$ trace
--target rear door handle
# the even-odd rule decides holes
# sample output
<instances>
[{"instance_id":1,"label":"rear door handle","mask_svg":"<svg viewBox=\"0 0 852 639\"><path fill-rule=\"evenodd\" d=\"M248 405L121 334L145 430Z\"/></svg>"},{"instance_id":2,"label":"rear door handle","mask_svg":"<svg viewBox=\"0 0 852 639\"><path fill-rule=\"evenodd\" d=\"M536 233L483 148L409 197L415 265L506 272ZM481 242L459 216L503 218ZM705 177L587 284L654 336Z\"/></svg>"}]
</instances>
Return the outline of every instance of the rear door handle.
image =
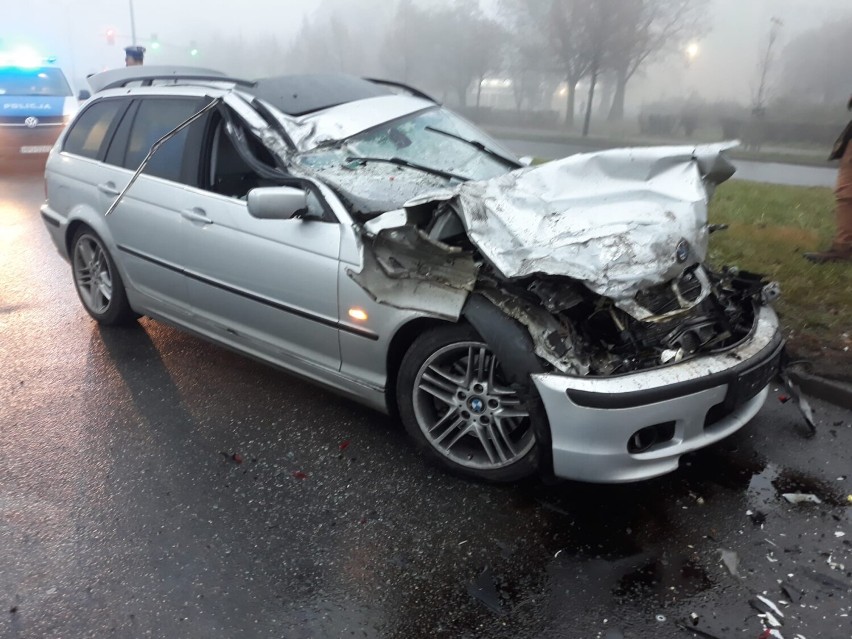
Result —
<instances>
[{"instance_id":1,"label":"rear door handle","mask_svg":"<svg viewBox=\"0 0 852 639\"><path fill-rule=\"evenodd\" d=\"M206 213L203 209L195 207L196 208L185 209L181 211L181 216L188 220L204 224L212 224L212 220L207 217Z\"/></svg>"},{"instance_id":2,"label":"rear door handle","mask_svg":"<svg viewBox=\"0 0 852 639\"><path fill-rule=\"evenodd\" d=\"M113 182L108 182L106 183L102 183L97 186L98 190L102 193L109 196L114 197L119 195L120 191L118 190Z\"/></svg>"}]
</instances>

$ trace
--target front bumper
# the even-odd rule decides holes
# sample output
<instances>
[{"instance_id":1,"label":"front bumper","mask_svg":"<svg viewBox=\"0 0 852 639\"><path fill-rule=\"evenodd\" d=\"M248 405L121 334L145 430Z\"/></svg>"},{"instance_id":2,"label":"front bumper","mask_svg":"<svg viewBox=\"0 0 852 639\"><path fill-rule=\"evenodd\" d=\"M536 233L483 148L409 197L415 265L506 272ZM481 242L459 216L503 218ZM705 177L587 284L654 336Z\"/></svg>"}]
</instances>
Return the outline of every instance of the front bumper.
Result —
<instances>
[{"instance_id":1,"label":"front bumper","mask_svg":"<svg viewBox=\"0 0 852 639\"><path fill-rule=\"evenodd\" d=\"M573 377L555 374L539 374L531 376L545 406L551 430L554 474L562 478L594 482L627 482L651 478L675 470L683 454L703 448L730 435L743 426L759 412L768 394L768 384L778 371L783 343L774 311L768 307L761 307L752 336L741 345L725 352L693 359L662 368L612 377ZM630 452L631 441L642 428L644 433L664 433L660 440L636 452Z\"/></svg>"}]
</instances>

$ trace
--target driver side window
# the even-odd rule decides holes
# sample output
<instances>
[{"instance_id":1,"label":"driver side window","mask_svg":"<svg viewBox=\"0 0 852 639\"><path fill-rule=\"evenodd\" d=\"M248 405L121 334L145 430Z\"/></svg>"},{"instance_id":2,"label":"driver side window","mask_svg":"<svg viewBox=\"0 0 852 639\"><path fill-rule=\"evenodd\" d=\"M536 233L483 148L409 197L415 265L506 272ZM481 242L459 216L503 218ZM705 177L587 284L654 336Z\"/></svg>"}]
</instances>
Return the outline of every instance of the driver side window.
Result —
<instances>
[{"instance_id":1,"label":"driver side window","mask_svg":"<svg viewBox=\"0 0 852 639\"><path fill-rule=\"evenodd\" d=\"M307 197L306 217L327 222L337 222L336 218L326 206L321 198L315 191L300 180L272 179L259 175L239 153L235 144L225 129L225 123L221 118L215 126L210 155L210 161L206 178L203 182L206 190L226 196L246 201L249 191L257 187L280 186L291 186L305 189ZM251 136L247 135L250 151L258 161L271 167L275 164L269 151Z\"/></svg>"}]
</instances>

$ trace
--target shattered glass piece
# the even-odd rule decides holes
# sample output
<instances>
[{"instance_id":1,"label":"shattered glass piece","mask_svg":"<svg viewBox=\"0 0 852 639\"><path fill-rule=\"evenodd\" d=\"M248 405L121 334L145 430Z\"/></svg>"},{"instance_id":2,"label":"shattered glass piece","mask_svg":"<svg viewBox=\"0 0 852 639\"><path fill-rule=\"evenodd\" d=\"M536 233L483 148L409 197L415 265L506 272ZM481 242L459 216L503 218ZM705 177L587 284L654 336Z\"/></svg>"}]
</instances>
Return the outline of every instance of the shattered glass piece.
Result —
<instances>
[{"instance_id":1,"label":"shattered glass piece","mask_svg":"<svg viewBox=\"0 0 852 639\"><path fill-rule=\"evenodd\" d=\"M781 495L790 503L795 504L808 503L821 504L822 502L816 495L801 493L785 493Z\"/></svg>"},{"instance_id":2,"label":"shattered glass piece","mask_svg":"<svg viewBox=\"0 0 852 639\"><path fill-rule=\"evenodd\" d=\"M718 549L721 556L721 560L730 574L735 577L739 577L738 569L739 563L738 555L736 552L724 549Z\"/></svg>"},{"instance_id":3,"label":"shattered glass piece","mask_svg":"<svg viewBox=\"0 0 852 639\"><path fill-rule=\"evenodd\" d=\"M468 594L479 601L490 610L498 615L503 616L505 612L502 607L502 603L498 594L491 569L487 566L475 579L468 584L467 589Z\"/></svg>"}]
</instances>

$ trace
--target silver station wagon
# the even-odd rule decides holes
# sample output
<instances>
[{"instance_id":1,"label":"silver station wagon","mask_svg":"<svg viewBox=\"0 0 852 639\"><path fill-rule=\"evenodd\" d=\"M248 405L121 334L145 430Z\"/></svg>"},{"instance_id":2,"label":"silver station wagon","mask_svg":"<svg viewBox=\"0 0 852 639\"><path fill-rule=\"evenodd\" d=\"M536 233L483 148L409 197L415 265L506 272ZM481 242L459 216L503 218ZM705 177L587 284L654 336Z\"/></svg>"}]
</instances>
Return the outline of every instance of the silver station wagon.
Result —
<instances>
[{"instance_id":1,"label":"silver station wagon","mask_svg":"<svg viewBox=\"0 0 852 639\"><path fill-rule=\"evenodd\" d=\"M93 94L56 143L46 164L46 201L40 212L57 249L71 264L74 285L87 312L102 325L132 322L144 314L317 382L376 409L398 416L419 448L443 467L480 479L510 482L532 474L597 482L626 482L676 470L681 456L716 442L741 428L761 409L782 356L783 341L770 303L778 289L759 275L705 264L710 232L706 205L714 187L734 173L723 152L731 145L623 149L580 155L530 167L477 128L412 87L341 75L288 76L247 82L198 68L134 67L91 76Z\"/></svg>"}]
</instances>

